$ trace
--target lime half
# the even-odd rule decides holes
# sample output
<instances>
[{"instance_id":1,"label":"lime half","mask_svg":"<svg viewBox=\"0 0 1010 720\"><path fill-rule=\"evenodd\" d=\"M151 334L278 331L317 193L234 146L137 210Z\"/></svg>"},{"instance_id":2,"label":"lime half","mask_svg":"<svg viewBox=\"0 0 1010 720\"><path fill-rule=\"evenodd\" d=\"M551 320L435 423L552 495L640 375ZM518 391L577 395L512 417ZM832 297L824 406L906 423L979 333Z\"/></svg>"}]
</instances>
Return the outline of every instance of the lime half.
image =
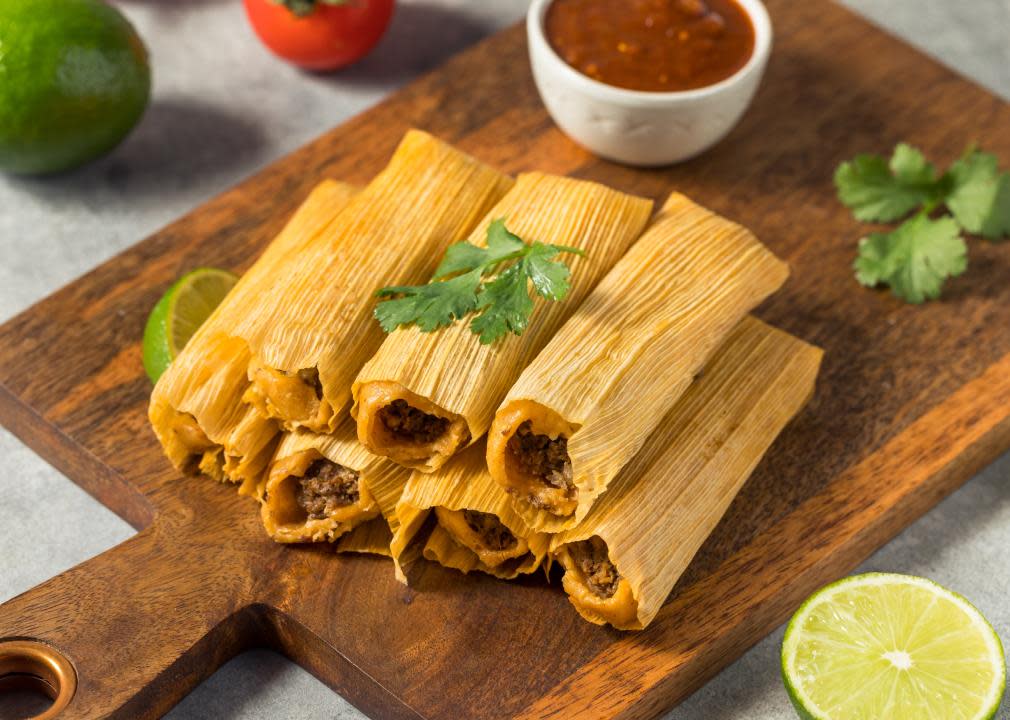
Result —
<instances>
[{"instance_id":1,"label":"lime half","mask_svg":"<svg viewBox=\"0 0 1010 720\"><path fill-rule=\"evenodd\" d=\"M238 280L237 276L227 271L211 268L199 268L185 275L166 291L149 315L143 337L143 365L150 379L155 383L196 331L211 314Z\"/></svg>"},{"instance_id":2,"label":"lime half","mask_svg":"<svg viewBox=\"0 0 1010 720\"><path fill-rule=\"evenodd\" d=\"M896 574L872 573L845 578L818 591L805 602L788 624L782 648L782 674L789 695L801 718L819 720L919 720L932 718L947 720L984 720L995 716L1005 689L1006 668L1000 638L980 612L962 597L926 579Z\"/></svg>"}]
</instances>

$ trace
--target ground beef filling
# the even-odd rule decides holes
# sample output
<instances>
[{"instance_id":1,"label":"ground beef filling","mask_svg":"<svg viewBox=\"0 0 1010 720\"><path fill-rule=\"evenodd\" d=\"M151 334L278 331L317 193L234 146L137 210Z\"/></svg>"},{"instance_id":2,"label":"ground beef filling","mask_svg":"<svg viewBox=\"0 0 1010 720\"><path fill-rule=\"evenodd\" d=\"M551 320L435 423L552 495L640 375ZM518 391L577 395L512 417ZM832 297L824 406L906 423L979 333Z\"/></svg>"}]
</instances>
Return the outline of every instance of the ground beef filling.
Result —
<instances>
[{"instance_id":1,"label":"ground beef filling","mask_svg":"<svg viewBox=\"0 0 1010 720\"><path fill-rule=\"evenodd\" d=\"M569 546L569 553L586 580L586 584L593 593L602 598L609 598L614 596L622 576L617 572L616 568L610 560L606 545L597 535L587 540L574 543Z\"/></svg>"},{"instance_id":2,"label":"ground beef filling","mask_svg":"<svg viewBox=\"0 0 1010 720\"><path fill-rule=\"evenodd\" d=\"M379 417L384 425L391 433L400 438L418 444L426 444L433 441L446 432L450 420L423 412L411 406L404 399L398 399L379 410Z\"/></svg>"},{"instance_id":3,"label":"ground beef filling","mask_svg":"<svg viewBox=\"0 0 1010 720\"><path fill-rule=\"evenodd\" d=\"M326 459L321 459L312 463L300 479L296 495L296 502L307 514L309 519L324 519L337 509L356 503L360 498L358 473Z\"/></svg>"},{"instance_id":4,"label":"ground beef filling","mask_svg":"<svg viewBox=\"0 0 1010 720\"><path fill-rule=\"evenodd\" d=\"M575 490L571 463L567 450L567 439L563 436L553 439L546 435L532 433L530 421L525 421L519 427L508 443L508 447L525 472L541 479L545 485L565 491L566 498L574 498Z\"/></svg>"},{"instance_id":5,"label":"ground beef filling","mask_svg":"<svg viewBox=\"0 0 1010 720\"><path fill-rule=\"evenodd\" d=\"M501 551L513 548L517 545L517 539L513 534L495 515L471 510L464 510L464 517L467 524L480 538L483 545L491 550Z\"/></svg>"},{"instance_id":6,"label":"ground beef filling","mask_svg":"<svg viewBox=\"0 0 1010 720\"><path fill-rule=\"evenodd\" d=\"M301 381L314 390L317 399L322 399L323 395L323 390L317 367L298 370L296 374Z\"/></svg>"}]
</instances>

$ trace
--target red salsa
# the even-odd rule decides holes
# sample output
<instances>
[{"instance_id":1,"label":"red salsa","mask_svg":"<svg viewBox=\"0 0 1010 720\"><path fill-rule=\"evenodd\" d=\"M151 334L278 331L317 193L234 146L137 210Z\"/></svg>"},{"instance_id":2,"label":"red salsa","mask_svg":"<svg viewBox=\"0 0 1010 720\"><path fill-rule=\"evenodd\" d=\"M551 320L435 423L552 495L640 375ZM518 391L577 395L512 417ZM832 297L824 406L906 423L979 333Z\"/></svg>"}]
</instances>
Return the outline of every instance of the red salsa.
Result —
<instances>
[{"instance_id":1,"label":"red salsa","mask_svg":"<svg viewBox=\"0 0 1010 720\"><path fill-rule=\"evenodd\" d=\"M730 77L746 64L754 50L754 29L746 12L733 0L553 0L546 13L546 31L549 42L561 58L583 74L609 85L641 91L680 91L708 86Z\"/></svg>"}]
</instances>

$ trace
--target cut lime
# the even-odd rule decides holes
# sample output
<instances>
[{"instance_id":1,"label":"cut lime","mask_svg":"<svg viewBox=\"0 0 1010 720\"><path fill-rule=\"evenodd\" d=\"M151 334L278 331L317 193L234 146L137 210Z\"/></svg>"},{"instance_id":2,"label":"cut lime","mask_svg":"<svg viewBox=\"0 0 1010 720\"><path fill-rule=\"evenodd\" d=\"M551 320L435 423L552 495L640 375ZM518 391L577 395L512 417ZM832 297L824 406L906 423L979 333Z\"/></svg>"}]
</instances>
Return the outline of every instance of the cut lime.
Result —
<instances>
[{"instance_id":1,"label":"cut lime","mask_svg":"<svg viewBox=\"0 0 1010 720\"><path fill-rule=\"evenodd\" d=\"M805 602L789 623L782 646L782 675L790 698L802 718L817 720L868 720L878 718L892 720L984 720L995 716L1004 691L1006 675L1004 654L997 634L979 611L960 596L926 579L896 574L872 573L845 578L818 591Z\"/></svg>"},{"instance_id":2,"label":"cut lime","mask_svg":"<svg viewBox=\"0 0 1010 720\"><path fill-rule=\"evenodd\" d=\"M211 268L200 268L185 275L167 290L149 314L143 337L143 365L150 379L155 382L238 280L237 276L227 271Z\"/></svg>"}]
</instances>

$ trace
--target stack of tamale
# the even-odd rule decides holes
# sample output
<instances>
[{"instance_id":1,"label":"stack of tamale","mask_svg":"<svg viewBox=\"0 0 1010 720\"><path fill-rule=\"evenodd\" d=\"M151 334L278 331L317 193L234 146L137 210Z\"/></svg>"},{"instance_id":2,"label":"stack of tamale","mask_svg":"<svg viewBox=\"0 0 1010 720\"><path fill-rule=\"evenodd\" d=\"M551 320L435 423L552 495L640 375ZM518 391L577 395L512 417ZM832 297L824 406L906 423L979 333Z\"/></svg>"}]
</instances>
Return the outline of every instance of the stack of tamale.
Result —
<instances>
[{"instance_id":1,"label":"stack of tamale","mask_svg":"<svg viewBox=\"0 0 1010 720\"><path fill-rule=\"evenodd\" d=\"M332 542L339 551L388 554L402 580L407 561L419 556L463 572L480 571L508 580L557 563L564 569L563 586L581 616L629 630L645 628L768 448L813 393L821 352L747 315L786 281L789 269L745 229L674 193L653 216L652 202L592 182L537 173L522 174L514 181L421 131L409 131L380 175L360 190L328 180L318 186L156 383L149 416L167 456L178 469L240 484L241 491L258 499L265 530L279 543ZM570 247L571 291L560 303L537 297L525 332L482 345L463 321L427 333L408 325L386 335L372 316L378 288L426 283L451 243L484 244L490 224L501 218L523 240Z\"/></svg>"}]
</instances>

